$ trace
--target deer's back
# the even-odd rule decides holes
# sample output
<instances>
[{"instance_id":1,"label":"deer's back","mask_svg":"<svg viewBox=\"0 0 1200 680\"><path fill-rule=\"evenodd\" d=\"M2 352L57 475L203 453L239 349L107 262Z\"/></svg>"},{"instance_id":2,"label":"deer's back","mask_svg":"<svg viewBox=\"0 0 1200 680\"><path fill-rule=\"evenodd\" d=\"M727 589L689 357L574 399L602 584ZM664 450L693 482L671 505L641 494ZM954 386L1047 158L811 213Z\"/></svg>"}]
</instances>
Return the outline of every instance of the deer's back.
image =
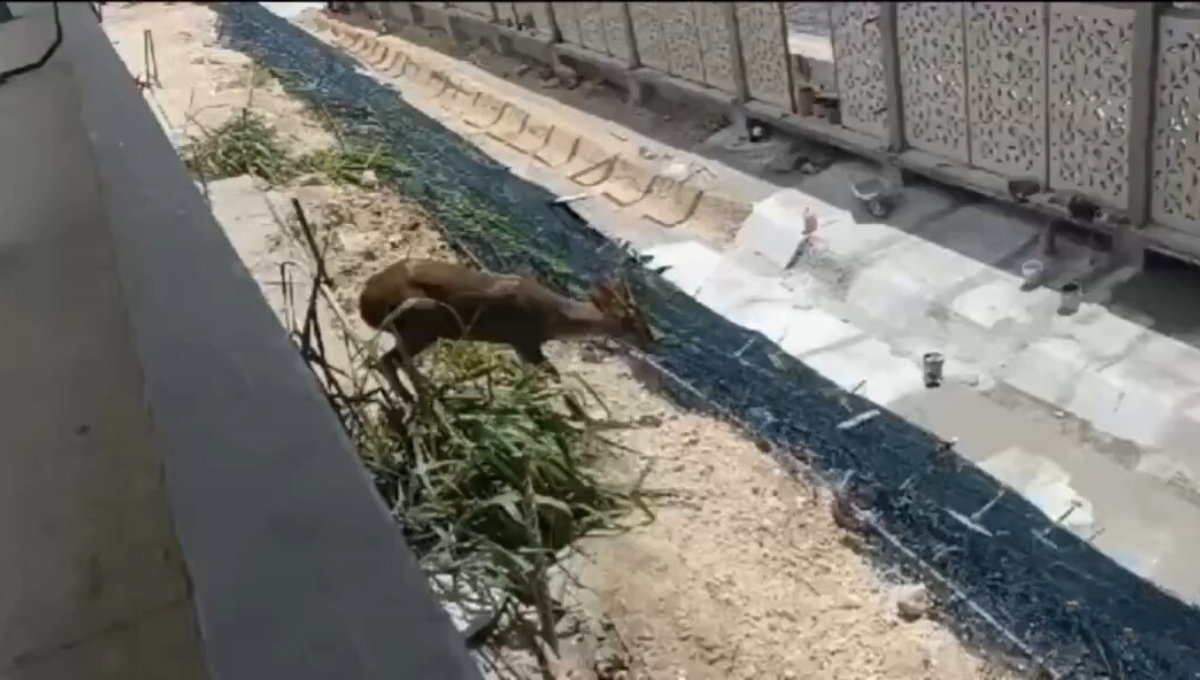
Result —
<instances>
[{"instance_id":1,"label":"deer's back","mask_svg":"<svg viewBox=\"0 0 1200 680\"><path fill-rule=\"evenodd\" d=\"M392 265L368 279L360 298L360 311L365 321L374 328L379 328L388 314L411 299L432 299L443 305L434 310L416 310L404 313L404 326L441 337L458 337L464 324L471 339L508 343L525 340L543 341L566 300L527 277L492 275L455 264L431 260L404 260Z\"/></svg>"}]
</instances>

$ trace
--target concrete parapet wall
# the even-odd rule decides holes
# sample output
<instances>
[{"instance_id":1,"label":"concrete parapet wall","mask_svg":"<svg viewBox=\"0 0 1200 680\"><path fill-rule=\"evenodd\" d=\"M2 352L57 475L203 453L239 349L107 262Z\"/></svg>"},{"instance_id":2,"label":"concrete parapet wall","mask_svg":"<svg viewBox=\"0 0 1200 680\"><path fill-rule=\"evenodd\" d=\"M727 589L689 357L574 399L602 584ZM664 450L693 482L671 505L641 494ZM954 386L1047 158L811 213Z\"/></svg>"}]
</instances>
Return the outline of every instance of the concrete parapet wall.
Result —
<instances>
[{"instance_id":1,"label":"concrete parapet wall","mask_svg":"<svg viewBox=\"0 0 1200 680\"><path fill-rule=\"evenodd\" d=\"M170 514L187 574L208 675L213 678L479 678L476 667L372 486L316 381L222 231L87 4L61 4L64 40L48 72L71 81L76 97L68 115L90 148L85 170L91 179L57 186L62 204L73 191L98 191L101 204L86 227L110 240L123 306L117 324L126 325L136 347L142 413L148 413L162 458ZM104 673L122 677L186 677L166 671L124 674L105 659ZM57 673L44 677L97 677Z\"/></svg>"}]
</instances>

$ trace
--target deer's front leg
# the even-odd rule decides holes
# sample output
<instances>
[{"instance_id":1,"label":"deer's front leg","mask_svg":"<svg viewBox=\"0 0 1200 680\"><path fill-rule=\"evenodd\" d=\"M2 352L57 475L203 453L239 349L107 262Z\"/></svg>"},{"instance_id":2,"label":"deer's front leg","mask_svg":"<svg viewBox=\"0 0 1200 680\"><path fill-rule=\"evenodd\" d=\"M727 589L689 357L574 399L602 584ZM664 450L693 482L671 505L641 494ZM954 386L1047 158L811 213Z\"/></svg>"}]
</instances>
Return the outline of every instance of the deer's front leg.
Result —
<instances>
[{"instance_id":1,"label":"deer's front leg","mask_svg":"<svg viewBox=\"0 0 1200 680\"><path fill-rule=\"evenodd\" d=\"M389 385L398 397L411 404L416 402L416 395L413 390L419 391L421 387L419 383L420 378L413 364L414 359L436 341L436 337L420 330L426 326L422 324L419 316L414 315L406 319L402 318L392 324L391 333L395 344L393 348L382 355L381 360L383 370ZM404 386L399 379L398 373L403 374L413 389L411 390Z\"/></svg>"},{"instance_id":2,"label":"deer's front leg","mask_svg":"<svg viewBox=\"0 0 1200 680\"><path fill-rule=\"evenodd\" d=\"M383 354L380 358L380 368L386 381L393 392L402 400L410 404L415 402L415 397L399 378L399 373L403 372L410 381L413 379L406 369L402 360L394 348Z\"/></svg>"},{"instance_id":3,"label":"deer's front leg","mask_svg":"<svg viewBox=\"0 0 1200 680\"><path fill-rule=\"evenodd\" d=\"M558 372L545 355L540 345L531 343L526 344L522 344L514 345L514 349L522 361L546 371L554 378L559 378Z\"/></svg>"},{"instance_id":4,"label":"deer's front leg","mask_svg":"<svg viewBox=\"0 0 1200 680\"><path fill-rule=\"evenodd\" d=\"M531 345L515 348L520 358L524 361L546 372L556 381L561 381L561 376L556 368L545 355L540 345ZM589 420L586 412L573 393L566 393L564 397L565 404L572 416L581 420Z\"/></svg>"}]
</instances>

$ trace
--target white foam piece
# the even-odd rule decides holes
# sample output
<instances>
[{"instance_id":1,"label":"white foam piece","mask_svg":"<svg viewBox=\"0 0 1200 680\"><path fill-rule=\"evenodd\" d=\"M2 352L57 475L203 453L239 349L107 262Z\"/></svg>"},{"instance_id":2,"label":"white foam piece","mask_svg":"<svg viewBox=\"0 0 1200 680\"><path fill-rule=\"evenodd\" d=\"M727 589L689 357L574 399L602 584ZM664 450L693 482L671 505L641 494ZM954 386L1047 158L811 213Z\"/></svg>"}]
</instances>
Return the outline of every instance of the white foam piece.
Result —
<instances>
[{"instance_id":1,"label":"white foam piece","mask_svg":"<svg viewBox=\"0 0 1200 680\"><path fill-rule=\"evenodd\" d=\"M1095 522L1093 504L1072 487L1070 473L1045 456L1031 454L1017 447L1009 447L991 456L980 463L980 467L992 476L1018 492L1037 507L1050 519L1057 520L1070 512L1063 524L1068 527L1080 530L1091 527ZM964 509L968 515L975 509Z\"/></svg>"},{"instance_id":2,"label":"white foam piece","mask_svg":"<svg viewBox=\"0 0 1200 680\"><path fill-rule=\"evenodd\" d=\"M854 338L865 336L863 331L855 326L826 312L814 309L793 312L796 318L791 324L787 334L780 343L781 348L787 353L799 359L804 359L809 353L821 351L833 345L847 342Z\"/></svg>"},{"instance_id":3,"label":"white foam piece","mask_svg":"<svg viewBox=\"0 0 1200 680\"><path fill-rule=\"evenodd\" d=\"M290 20L300 14L307 9L313 9L320 10L324 7L326 3L320 2L261 2L259 4L272 13L283 18Z\"/></svg>"},{"instance_id":4,"label":"white foam piece","mask_svg":"<svg viewBox=\"0 0 1200 680\"><path fill-rule=\"evenodd\" d=\"M913 392L925 389L921 371L908 359L895 355L889 345L873 337L864 337L859 340L810 354L804 358L806 364L844 389L850 391L857 389L856 393L869 399L875 403L886 406Z\"/></svg>"},{"instance_id":5,"label":"white foam piece","mask_svg":"<svg viewBox=\"0 0 1200 680\"><path fill-rule=\"evenodd\" d=\"M1059 296L1054 292L1044 288L1033 291L1025 291L1021 290L1019 281L1014 281L1015 277L999 277L994 280L969 290L955 297L950 303L950 308L959 315L987 329L993 328L1002 321L1026 324L1032 322L1032 316L1023 304L1031 295L1036 295L1047 300L1046 304L1057 305Z\"/></svg>"},{"instance_id":6,"label":"white foam piece","mask_svg":"<svg viewBox=\"0 0 1200 680\"><path fill-rule=\"evenodd\" d=\"M743 222L735 238L735 248L757 253L778 268L784 269L791 263L804 239L804 216L806 209L817 217L817 235L823 229L851 219L847 212L793 189L785 189L755 203L751 213Z\"/></svg>"},{"instance_id":7,"label":"white foam piece","mask_svg":"<svg viewBox=\"0 0 1200 680\"><path fill-rule=\"evenodd\" d=\"M792 301L764 299L753 299L739 305L723 314L726 318L743 327L761 333L773 343L778 345L794 326L804 322Z\"/></svg>"},{"instance_id":8,"label":"white foam piece","mask_svg":"<svg viewBox=\"0 0 1200 680\"><path fill-rule=\"evenodd\" d=\"M694 297L718 268L724 266L724 257L718 252L697 241L684 241L675 243L662 244L645 249L644 254L650 256L651 260L646 266L651 268L668 267L662 276L685 293Z\"/></svg>"}]
</instances>

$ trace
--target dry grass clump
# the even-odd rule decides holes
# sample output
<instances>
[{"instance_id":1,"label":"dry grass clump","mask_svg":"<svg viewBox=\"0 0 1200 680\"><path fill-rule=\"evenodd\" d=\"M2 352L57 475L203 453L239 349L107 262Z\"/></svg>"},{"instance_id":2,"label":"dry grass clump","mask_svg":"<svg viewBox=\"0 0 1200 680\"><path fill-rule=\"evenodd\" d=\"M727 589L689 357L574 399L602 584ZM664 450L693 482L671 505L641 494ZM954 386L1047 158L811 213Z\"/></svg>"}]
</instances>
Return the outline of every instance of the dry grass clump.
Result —
<instances>
[{"instance_id":1,"label":"dry grass clump","mask_svg":"<svg viewBox=\"0 0 1200 680\"><path fill-rule=\"evenodd\" d=\"M371 182L369 172L379 179L392 179L409 175L410 168L378 146L371 149L348 146L319 150L300 156L293 156L279 138L276 132L260 115L247 109L213 130L202 129L202 136L193 138L182 151L184 164L205 182L248 174L261 178L273 185L282 185L304 174L314 174L328 183L360 185Z\"/></svg>"}]
</instances>

